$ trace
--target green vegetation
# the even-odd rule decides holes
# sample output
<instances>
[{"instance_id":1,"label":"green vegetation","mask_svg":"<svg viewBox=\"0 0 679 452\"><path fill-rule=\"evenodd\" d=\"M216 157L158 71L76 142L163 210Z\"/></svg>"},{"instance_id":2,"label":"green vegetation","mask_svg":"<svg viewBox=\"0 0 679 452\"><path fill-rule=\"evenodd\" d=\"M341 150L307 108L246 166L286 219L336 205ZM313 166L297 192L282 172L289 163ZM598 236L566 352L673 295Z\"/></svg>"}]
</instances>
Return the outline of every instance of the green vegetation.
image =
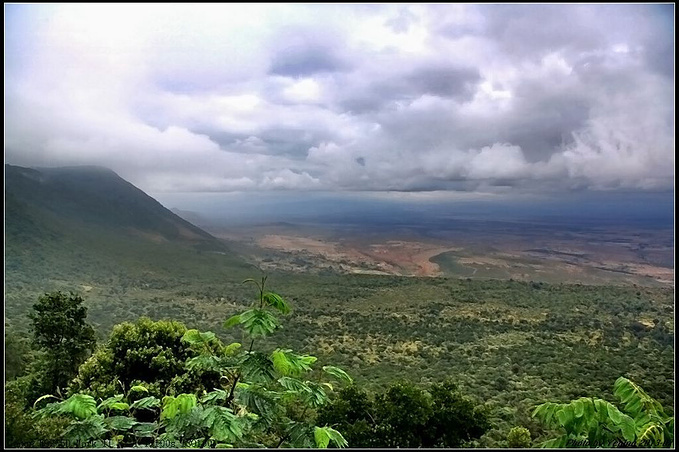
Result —
<instances>
[{"instance_id":1,"label":"green vegetation","mask_svg":"<svg viewBox=\"0 0 679 452\"><path fill-rule=\"evenodd\" d=\"M370 399L367 393L354 386L343 389L332 404L324 406L319 413L319 422L335 426L343 433L352 447L378 448L387 447L429 448L434 447L456 448L473 445L472 441L484 434L490 427L484 408L475 404L461 394L453 382L447 381L443 383L431 385L427 391L417 387L410 382L397 383L390 386L386 392L375 395L374 400Z\"/></svg>"},{"instance_id":2,"label":"green vegetation","mask_svg":"<svg viewBox=\"0 0 679 452\"><path fill-rule=\"evenodd\" d=\"M55 392L65 388L72 377L77 373L77 369L94 347L95 343L95 334L93 328L85 322L87 315L87 308L82 306L83 300L80 296L73 294L67 295L60 292L42 295L33 307L34 312L29 315L34 333L34 345L40 350L44 352L38 365L44 374L41 389L46 392Z\"/></svg>"},{"instance_id":3,"label":"green vegetation","mask_svg":"<svg viewBox=\"0 0 679 452\"><path fill-rule=\"evenodd\" d=\"M536 445L554 436L552 429L530 417L535 405L550 400L562 402L593 394L613 403L612 383L622 375L640 384L669 411L673 405L674 326L671 320L674 312L673 289L611 286L557 285L536 282L464 280L373 276L274 274L269 277L296 307L272 341L269 336L257 340L262 347L298 350L315 355L322 366L333 363L348 371L359 385L371 394L385 391L393 381L406 376L420 387L451 377L463 392L485 404L492 428L478 440L481 446L504 446L512 426L527 427ZM217 285L221 255L203 253L201 268L205 273L171 278L171 272L133 279L113 275L112 282L91 289L84 298L89 317L102 339L110 334L114 325L146 316L153 320L174 319L200 331L213 331L226 345L237 341L249 346L237 330L222 328L223 320L249 307L249 289L235 279L247 269L226 269L227 279ZM7 333L18 339L6 344L25 344L28 328L22 324L30 298L27 291L7 295ZM25 360L31 357L19 346L6 354ZM194 253L175 265L182 270L199 258ZM63 286L64 290L78 290L78 285ZM93 285L87 278L81 284Z\"/></svg>"},{"instance_id":4,"label":"green vegetation","mask_svg":"<svg viewBox=\"0 0 679 452\"><path fill-rule=\"evenodd\" d=\"M614 393L623 405L622 411L612 403L597 398L583 397L565 404L548 402L537 407L532 415L546 424L557 427L565 432L562 435L544 443L542 447L620 447L624 446L673 448L674 442L674 419L665 413L663 407L640 387L624 377L620 377L614 384Z\"/></svg>"},{"instance_id":5,"label":"green vegetation","mask_svg":"<svg viewBox=\"0 0 679 452\"><path fill-rule=\"evenodd\" d=\"M509 432L507 436L507 446L510 448L529 448L531 444L531 435L529 430L523 427L513 427Z\"/></svg>"},{"instance_id":6,"label":"green vegetation","mask_svg":"<svg viewBox=\"0 0 679 452\"><path fill-rule=\"evenodd\" d=\"M43 357L35 354L24 354L28 374L6 384L6 429L9 446L38 447L63 441L89 441L88 444L131 446L174 441L177 444L205 445L223 444L307 447L343 443L344 437L352 447L457 447L494 445L525 448L535 438L535 445L552 438L552 446L583 439L582 425L571 425L560 411L580 413L580 408L567 403L546 403L531 416L537 405L551 398L565 401L588 393L598 394L612 420L597 421L612 430L630 421L618 416L606 399L614 395L629 406L621 412L636 424L635 440L649 437L670 444L673 419L661 406L672 407L671 380L660 381L659 375L672 371L671 355L649 367L641 380L645 386L655 387L662 404L630 382L622 386L619 379L612 394L597 388L598 380L631 364L622 362L613 369L586 367L588 382L561 363L555 352L589 353L579 359L589 359L597 353L609 366L619 363L604 352L625 352L632 357L631 343L647 354L655 348L672 352L670 327L659 321L644 321L660 314L664 295L655 289L639 289L636 301L648 296L658 297L654 303L635 302L630 310L637 319L615 337L612 329L624 325L619 319L622 309L604 301L595 307L598 317L592 320L601 332L578 338L576 327L588 327L577 313L588 292L602 289L582 286L440 280L437 289L444 289L459 302L424 310L415 303L409 309L399 299L428 286L428 297L436 293L431 284L426 286L410 278L397 278L372 287L372 296L364 300L372 315L356 310L356 300L346 298L325 315L308 308L301 313L291 311L287 300L265 289L266 277L257 284L258 300L240 306L240 314L225 315L220 337L235 338L232 327L241 326L240 340L223 340L214 333L187 327L177 321L155 321L147 318L114 326L109 337L80 368L64 394L38 399L35 382L46 376L38 364ZM34 305L34 312L45 312L46 300L55 300L76 308L78 323L86 331L79 295L46 294ZM359 379L332 397L336 384L353 380L343 370L325 363L330 356L346 366ZM345 285L335 296L368 287L366 281L382 281L384 278L362 277L355 285ZM634 388L644 410L637 412L627 388ZM536 314L536 310L563 300L562 309ZM389 335L390 343L378 341L379 336L367 328L378 328ZM543 348L539 344L559 344L557 337L573 348ZM382 304L389 301L402 309L396 317ZM522 364L508 364L518 350L530 348L520 355ZM316 356L291 351L298 346L307 351L314 343ZM406 334L398 330L410 328L413 335L426 340L408 341ZM512 290L525 290L534 297L512 296ZM447 369L448 382L431 371ZM282 328L278 315L286 315L288 328ZM366 352L379 353L371 366ZM410 379L394 385L393 380L409 375ZM570 372L557 380L555 371ZM392 296L388 299L378 296L386 291ZM504 355L496 369L490 366ZM542 414L547 405L552 417ZM632 365L649 358L639 356ZM538 361L550 351L547 362ZM449 354L460 359L453 365ZM354 343L356 337L363 337L363 343ZM482 294L483 304L473 299ZM365 337L349 331L367 332ZM614 293L625 288L607 288ZM612 439L593 435L599 441Z\"/></svg>"},{"instance_id":7,"label":"green vegetation","mask_svg":"<svg viewBox=\"0 0 679 452\"><path fill-rule=\"evenodd\" d=\"M257 339L273 335L279 324L275 312L286 314L290 312L289 304L277 294L265 290L266 277L258 284L260 299L249 309L228 319L224 326L241 325L249 341L248 351L242 350L240 342L225 345L212 333L189 329L176 322L154 322L142 318L136 323L116 326L108 342L84 364L68 389L69 398L48 394L35 399L18 381L9 384L5 391L13 395L7 420L8 443L25 447L124 446L175 447L179 446L222 447L326 447L331 443L340 447L348 445L340 432L330 427L314 425L312 411L327 403L334 384L352 383L351 377L340 368L333 366L313 367L318 358L278 348L268 353L254 348ZM61 422L40 440L39 429L43 423ZM46 295L45 300L61 300L63 294ZM40 419L35 429L27 421L32 418ZM35 310L42 314L43 304L35 304ZM81 337L83 344L89 344L89 335ZM44 335L36 331L36 339Z\"/></svg>"}]
</instances>

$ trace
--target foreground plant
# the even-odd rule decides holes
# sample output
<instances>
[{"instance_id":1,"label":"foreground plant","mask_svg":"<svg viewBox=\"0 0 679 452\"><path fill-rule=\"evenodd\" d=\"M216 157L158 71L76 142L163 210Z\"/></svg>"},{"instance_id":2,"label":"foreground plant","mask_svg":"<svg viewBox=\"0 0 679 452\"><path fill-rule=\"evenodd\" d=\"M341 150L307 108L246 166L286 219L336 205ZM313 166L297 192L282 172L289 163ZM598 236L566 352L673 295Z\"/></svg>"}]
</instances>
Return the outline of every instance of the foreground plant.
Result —
<instances>
[{"instance_id":1,"label":"foreground plant","mask_svg":"<svg viewBox=\"0 0 679 452\"><path fill-rule=\"evenodd\" d=\"M318 426L311 422L311 412L328 403L328 391L334 390L333 383L352 383L352 378L341 369L333 366L315 367L316 357L279 348L266 352L254 349L256 340L272 335L280 325L277 314L289 314L290 306L280 295L265 290L266 276L259 283L249 278L243 283L254 283L259 288L259 297L251 308L228 319L223 326L228 328L238 325L242 327L249 343L246 351L239 343L225 345L210 331L186 330L181 340L194 351L193 356L185 361L185 374L177 377L193 381L196 375L218 375L203 381L219 381L219 387L157 397L150 394L146 383L135 384L126 392L97 400L91 395L79 392L64 400L55 401L37 410L38 417L65 416L72 420L63 435L64 445L72 447L85 446L99 447L134 446L159 447L264 447L327 448L331 443L340 448L348 445L341 433L328 426ZM36 400L36 406L58 397L47 395ZM182 386L175 381L173 387Z\"/></svg>"},{"instance_id":2,"label":"foreground plant","mask_svg":"<svg viewBox=\"0 0 679 452\"><path fill-rule=\"evenodd\" d=\"M645 392L642 388L624 377L619 377L614 384L614 394L621 402L623 406L622 411L606 400L585 397L563 404L549 402L540 405L533 411L533 416L549 426L564 430L564 434L542 444L542 447L556 448L565 447L614 447L627 446L673 448L674 417L667 416L662 406Z\"/></svg>"}]
</instances>

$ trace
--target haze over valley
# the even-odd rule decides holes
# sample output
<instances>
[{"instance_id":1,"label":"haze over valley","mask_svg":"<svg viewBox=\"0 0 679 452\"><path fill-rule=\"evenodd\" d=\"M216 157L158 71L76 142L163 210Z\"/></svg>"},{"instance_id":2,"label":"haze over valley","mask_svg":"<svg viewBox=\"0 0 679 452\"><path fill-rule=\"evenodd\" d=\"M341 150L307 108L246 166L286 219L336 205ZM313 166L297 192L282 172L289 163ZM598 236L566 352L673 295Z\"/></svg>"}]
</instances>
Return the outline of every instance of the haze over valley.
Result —
<instances>
[{"instance_id":1,"label":"haze over valley","mask_svg":"<svg viewBox=\"0 0 679 452\"><path fill-rule=\"evenodd\" d=\"M197 224L215 236L234 243L241 252L262 268L297 271L384 274L414 276L441 276L508 279L580 283L628 283L646 285L673 284L673 196L669 193L631 194L579 194L564 200L532 197L519 201L496 196L490 199L469 200L423 199L396 193L388 200L375 199L371 194L335 195L326 193L314 195L235 196L213 197L209 203L190 204L191 196L167 196L167 202L184 202L183 208L201 208L200 212L172 209L180 216Z\"/></svg>"}]
</instances>

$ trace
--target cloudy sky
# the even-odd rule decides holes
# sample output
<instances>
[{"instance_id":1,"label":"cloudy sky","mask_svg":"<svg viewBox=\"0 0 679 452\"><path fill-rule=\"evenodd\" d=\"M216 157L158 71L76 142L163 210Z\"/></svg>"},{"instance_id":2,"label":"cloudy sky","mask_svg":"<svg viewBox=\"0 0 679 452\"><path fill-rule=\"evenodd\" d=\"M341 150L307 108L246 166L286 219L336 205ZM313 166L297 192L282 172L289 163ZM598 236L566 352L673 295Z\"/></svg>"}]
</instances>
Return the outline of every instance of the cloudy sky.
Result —
<instances>
[{"instance_id":1,"label":"cloudy sky","mask_svg":"<svg viewBox=\"0 0 679 452\"><path fill-rule=\"evenodd\" d=\"M321 191L372 191L510 193L586 190L672 190L674 183L674 5L285 5L178 5L95 4L91 5L5 5L5 162L24 166L103 165L149 192Z\"/></svg>"}]
</instances>

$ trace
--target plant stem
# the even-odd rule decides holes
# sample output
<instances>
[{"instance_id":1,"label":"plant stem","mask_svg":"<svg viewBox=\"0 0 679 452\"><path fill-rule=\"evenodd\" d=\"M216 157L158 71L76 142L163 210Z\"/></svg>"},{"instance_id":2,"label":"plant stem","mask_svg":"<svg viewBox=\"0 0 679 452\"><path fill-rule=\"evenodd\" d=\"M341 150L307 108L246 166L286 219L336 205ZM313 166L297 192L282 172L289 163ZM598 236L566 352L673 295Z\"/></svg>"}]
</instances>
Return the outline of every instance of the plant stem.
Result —
<instances>
[{"instance_id":1,"label":"plant stem","mask_svg":"<svg viewBox=\"0 0 679 452\"><path fill-rule=\"evenodd\" d=\"M237 383L241 375L239 373L234 380L233 384L230 391L229 395L226 401L227 406L228 405L231 404L232 401L234 396L234 391Z\"/></svg>"}]
</instances>

